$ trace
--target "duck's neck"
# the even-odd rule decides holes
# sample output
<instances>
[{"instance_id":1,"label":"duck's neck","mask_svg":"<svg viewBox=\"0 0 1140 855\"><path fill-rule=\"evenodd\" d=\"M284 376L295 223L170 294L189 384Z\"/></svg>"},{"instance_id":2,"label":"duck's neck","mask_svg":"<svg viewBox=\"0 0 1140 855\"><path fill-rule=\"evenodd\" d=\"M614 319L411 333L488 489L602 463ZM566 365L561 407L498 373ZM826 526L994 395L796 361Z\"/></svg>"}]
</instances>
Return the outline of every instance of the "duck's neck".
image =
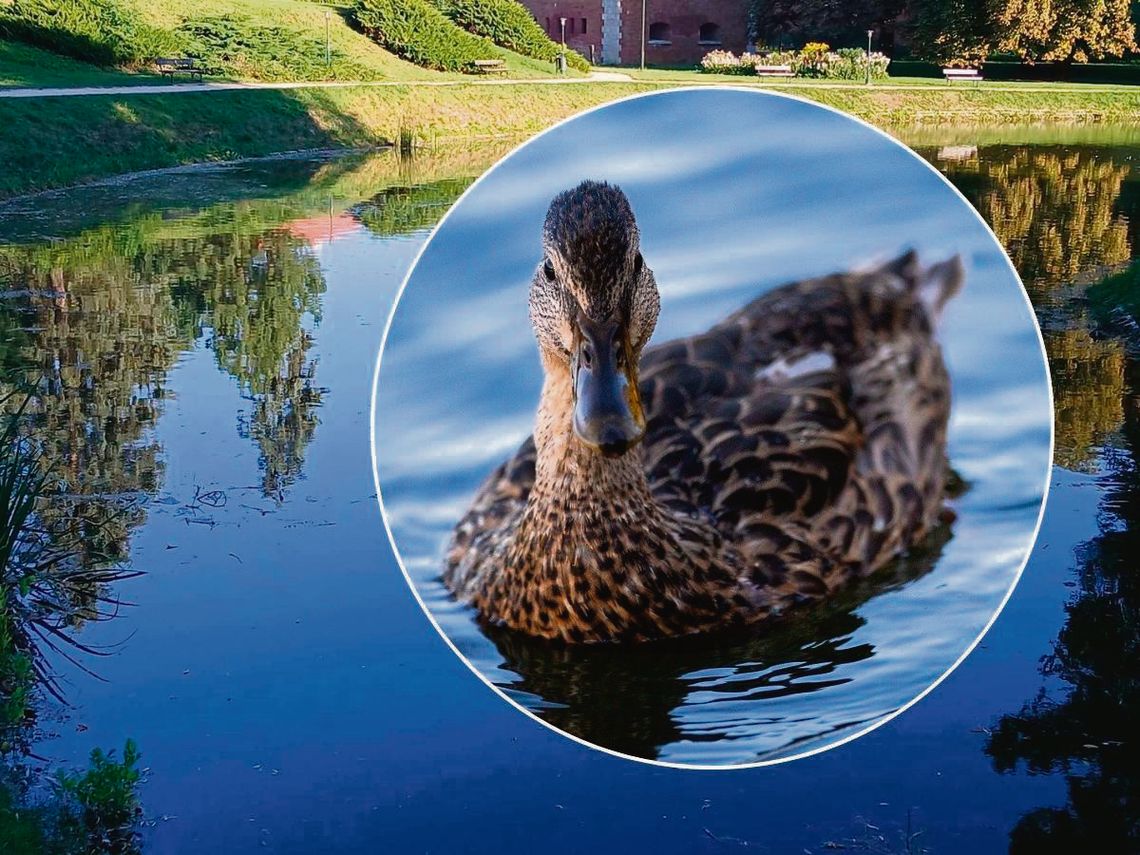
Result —
<instances>
[{"instance_id":1,"label":"duck's neck","mask_svg":"<svg viewBox=\"0 0 1140 855\"><path fill-rule=\"evenodd\" d=\"M641 526L665 522L649 489L641 457L636 448L618 457L608 457L582 443L572 432L573 399L571 375L564 365L548 366L538 412L534 438L537 452L535 481L531 503L550 510L565 509L569 523L582 522L599 512L635 514Z\"/></svg>"},{"instance_id":2,"label":"duck's neck","mask_svg":"<svg viewBox=\"0 0 1140 855\"><path fill-rule=\"evenodd\" d=\"M496 594L513 622L533 633L577 641L622 637L653 637L676 633L694 621L681 613L679 602L713 615L717 608L712 595L702 596L697 591L729 590L735 586L734 574L727 570L721 539L712 526L674 516L657 503L648 485L641 454L635 449L615 458L604 456L578 440L571 431L573 400L570 374L563 365L548 366L535 431L537 455L535 483L512 542Z\"/></svg>"}]
</instances>

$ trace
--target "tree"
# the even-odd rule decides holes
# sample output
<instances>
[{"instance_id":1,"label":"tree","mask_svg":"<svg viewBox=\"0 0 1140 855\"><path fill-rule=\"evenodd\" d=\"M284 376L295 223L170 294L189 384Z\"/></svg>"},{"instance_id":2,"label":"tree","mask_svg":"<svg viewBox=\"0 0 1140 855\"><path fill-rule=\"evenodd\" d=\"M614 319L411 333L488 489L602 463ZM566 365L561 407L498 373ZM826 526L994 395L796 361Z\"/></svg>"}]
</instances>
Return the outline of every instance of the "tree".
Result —
<instances>
[{"instance_id":1,"label":"tree","mask_svg":"<svg viewBox=\"0 0 1140 855\"><path fill-rule=\"evenodd\" d=\"M982 62L993 51L1011 52L1025 61L1085 62L1102 57L1118 57L1137 48L1131 0L948 0L919 0L911 6L910 33L914 55L944 63L959 61L970 63Z\"/></svg>"},{"instance_id":2,"label":"tree","mask_svg":"<svg viewBox=\"0 0 1140 855\"><path fill-rule=\"evenodd\" d=\"M994 25L991 17L989 0L917 0L910 7L909 37L915 57L947 64L958 62L973 64L983 61L992 50L995 39Z\"/></svg>"},{"instance_id":3,"label":"tree","mask_svg":"<svg viewBox=\"0 0 1140 855\"><path fill-rule=\"evenodd\" d=\"M1137 48L1130 0L1053 0L1047 3L1036 0L995 0L993 13L998 35L996 49L1014 53L1029 62L1040 61L1083 62L1104 57L1118 57Z\"/></svg>"},{"instance_id":4,"label":"tree","mask_svg":"<svg viewBox=\"0 0 1140 855\"><path fill-rule=\"evenodd\" d=\"M784 0L754 0L750 5L750 21L752 34L758 43L776 44L801 43L808 41L825 41L833 45L864 45L866 29L881 29L892 24L902 11L904 0Z\"/></svg>"}]
</instances>

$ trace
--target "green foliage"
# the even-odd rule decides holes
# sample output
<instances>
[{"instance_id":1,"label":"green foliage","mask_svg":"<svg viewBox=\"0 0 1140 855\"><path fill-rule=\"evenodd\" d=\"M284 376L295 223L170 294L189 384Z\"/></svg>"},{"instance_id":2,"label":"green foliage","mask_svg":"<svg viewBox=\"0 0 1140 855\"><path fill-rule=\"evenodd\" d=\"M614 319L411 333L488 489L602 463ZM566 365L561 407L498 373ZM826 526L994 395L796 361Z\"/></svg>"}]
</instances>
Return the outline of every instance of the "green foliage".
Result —
<instances>
[{"instance_id":1,"label":"green foliage","mask_svg":"<svg viewBox=\"0 0 1140 855\"><path fill-rule=\"evenodd\" d=\"M12 750L17 729L25 722L34 683L34 672L30 656L18 648L11 624L8 608L8 591L0 586L0 755Z\"/></svg>"},{"instance_id":2,"label":"green foliage","mask_svg":"<svg viewBox=\"0 0 1140 855\"><path fill-rule=\"evenodd\" d=\"M173 33L148 25L134 9L116 0L12 0L11 4L0 9L0 37L35 45L57 53L102 66L135 66L148 62L156 56L180 55L182 48L180 39Z\"/></svg>"},{"instance_id":3,"label":"green foliage","mask_svg":"<svg viewBox=\"0 0 1140 855\"><path fill-rule=\"evenodd\" d=\"M860 45L866 45L866 29L878 29L893 22L903 10L903 0L775 0L751 0L749 7L750 26L758 43L783 46L800 45L813 40Z\"/></svg>"},{"instance_id":4,"label":"green foliage","mask_svg":"<svg viewBox=\"0 0 1140 855\"><path fill-rule=\"evenodd\" d=\"M29 442L19 435L20 422L27 404L26 398L22 405L3 414L3 428L0 432L0 754L11 749L16 730L25 723L30 705L36 677L33 661L17 622L15 599L29 595L35 563L35 542L29 539L38 500L44 491L45 477L39 466L37 454ZM14 395L10 393L0 404L7 404Z\"/></svg>"},{"instance_id":5,"label":"green foliage","mask_svg":"<svg viewBox=\"0 0 1140 855\"><path fill-rule=\"evenodd\" d=\"M470 184L471 178L452 178L426 184L390 187L354 207L353 214L367 229L381 236L400 235L431 228Z\"/></svg>"},{"instance_id":6,"label":"green foliage","mask_svg":"<svg viewBox=\"0 0 1140 855\"><path fill-rule=\"evenodd\" d=\"M494 43L489 39L474 35L459 27L426 0L357 0L353 13L356 22L361 29L383 47L415 64L440 71L469 72L474 60L498 58Z\"/></svg>"},{"instance_id":7,"label":"green foliage","mask_svg":"<svg viewBox=\"0 0 1140 855\"><path fill-rule=\"evenodd\" d=\"M978 64L995 51L1010 53L1026 61L1086 62L1093 58L1118 57L1137 49L1130 0L1058 0L1044 4L1037 0L916 0L911 9L910 35L915 56L950 65Z\"/></svg>"},{"instance_id":8,"label":"green foliage","mask_svg":"<svg viewBox=\"0 0 1140 855\"><path fill-rule=\"evenodd\" d=\"M997 36L995 48L1001 51L1008 51L1027 61L1065 61L1086 62L1093 58L1118 57L1137 49L1135 25L1131 17L1131 0L1056 0L1050 3L1042 3L1038 0L994 0L993 11Z\"/></svg>"},{"instance_id":9,"label":"green foliage","mask_svg":"<svg viewBox=\"0 0 1140 855\"><path fill-rule=\"evenodd\" d=\"M921 59L928 59L943 65L958 66L974 65L985 59L992 49L995 35L989 0L915 0L912 6L912 22L909 29L913 55Z\"/></svg>"},{"instance_id":10,"label":"green foliage","mask_svg":"<svg viewBox=\"0 0 1140 855\"><path fill-rule=\"evenodd\" d=\"M235 77L291 81L330 79L353 80L372 80L380 76L375 69L349 59L340 50L332 50L326 63L326 40L305 32L274 24L262 24L242 15L226 15L188 18L176 30L186 46L186 54L200 59L211 72Z\"/></svg>"},{"instance_id":11,"label":"green foliage","mask_svg":"<svg viewBox=\"0 0 1140 855\"><path fill-rule=\"evenodd\" d=\"M548 37L528 10L515 0L431 0L434 4L449 18L462 28L476 35L487 37L500 46L536 59L554 62L563 49ZM567 61L570 66L581 71L588 71L590 66L587 60L575 51L566 49Z\"/></svg>"},{"instance_id":12,"label":"green foliage","mask_svg":"<svg viewBox=\"0 0 1140 855\"><path fill-rule=\"evenodd\" d=\"M141 773L137 766L140 755L136 743L128 738L124 746L122 760L115 759L113 750L105 752L98 748L92 751L88 768L83 773L62 771L57 775L61 791L75 799L83 813L84 822L89 829L97 830L107 835L120 835L130 832L140 810L136 789L141 779Z\"/></svg>"}]
</instances>

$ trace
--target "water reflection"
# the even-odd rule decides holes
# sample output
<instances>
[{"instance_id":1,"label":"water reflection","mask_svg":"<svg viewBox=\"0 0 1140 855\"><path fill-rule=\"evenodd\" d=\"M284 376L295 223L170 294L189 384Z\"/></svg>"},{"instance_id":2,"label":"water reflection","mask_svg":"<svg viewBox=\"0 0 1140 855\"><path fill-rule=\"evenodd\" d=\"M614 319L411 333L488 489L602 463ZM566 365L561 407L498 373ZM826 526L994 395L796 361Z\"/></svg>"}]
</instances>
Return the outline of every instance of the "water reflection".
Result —
<instances>
[{"instance_id":1,"label":"water reflection","mask_svg":"<svg viewBox=\"0 0 1140 855\"><path fill-rule=\"evenodd\" d=\"M225 512L225 490L246 485L202 483L193 496L164 493L168 463L157 427L176 396L171 380L193 353L208 353L221 376L232 379L244 403L236 418L236 434L256 447L261 479L255 489L279 507L303 473L328 390L321 382L316 347L327 284L320 257L328 243L359 231L387 237L411 234L431 224L502 148L497 147L405 160L386 154L323 160L283 160L172 175L137 196L129 184L83 190L83 204L55 196L7 207L0 218L0 403L11 412L22 398L12 390L30 389L18 423L36 451L29 464L48 487L29 536L44 552L35 572L13 577L10 563L0 586L0 708L12 714L0 726L0 839L19 815L45 846L73 851L39 827L43 767L28 760L31 747L45 735L36 723L48 705L56 722L66 693L56 677L65 669L99 672L95 656L109 649L86 642L87 622L113 619L129 589L133 541L157 510L178 504L188 522L210 522ZM114 851L134 851L136 837L132 829L114 843ZM147 566L152 575L170 571L167 566ZM49 805L52 815L64 816L64 807Z\"/></svg>"},{"instance_id":2,"label":"water reflection","mask_svg":"<svg viewBox=\"0 0 1140 855\"><path fill-rule=\"evenodd\" d=\"M1137 397L1140 363L1130 360L1122 431L1102 453L1104 488L1101 498L1101 534L1078 549L1077 586L1066 607L1066 619L1049 654L1042 661L1041 671L1053 684L1018 710L999 719L985 748L998 771L1011 771L1023 763L1031 773L1064 775L1069 793L1067 806L1044 807L1024 816L1011 832L1010 852L1135 851L1140 844L1140 750L1134 738L1135 713L1140 701L1140 582L1135 571L1140 547L1140 410Z\"/></svg>"},{"instance_id":3,"label":"water reflection","mask_svg":"<svg viewBox=\"0 0 1140 855\"><path fill-rule=\"evenodd\" d=\"M1078 548L1073 591L1051 651L1041 660L1042 689L1018 710L999 717L984 747L996 770L1006 773L1025 767L1031 774L1063 776L1068 792L1067 805L1041 807L1023 815L1010 832L1010 852L1135 851L1140 844L1140 754L1132 734L1140 693L1140 594L1134 563L1140 548L1140 374L1137 300L1136 229L1140 221L1140 182L1133 165L1134 149L1027 149L983 147L973 163L940 164L976 203L1008 246L1031 291L1046 333L1056 403L1057 465L1100 475L1098 535ZM1106 277L1104 272L1134 262L1127 271Z\"/></svg>"}]
</instances>

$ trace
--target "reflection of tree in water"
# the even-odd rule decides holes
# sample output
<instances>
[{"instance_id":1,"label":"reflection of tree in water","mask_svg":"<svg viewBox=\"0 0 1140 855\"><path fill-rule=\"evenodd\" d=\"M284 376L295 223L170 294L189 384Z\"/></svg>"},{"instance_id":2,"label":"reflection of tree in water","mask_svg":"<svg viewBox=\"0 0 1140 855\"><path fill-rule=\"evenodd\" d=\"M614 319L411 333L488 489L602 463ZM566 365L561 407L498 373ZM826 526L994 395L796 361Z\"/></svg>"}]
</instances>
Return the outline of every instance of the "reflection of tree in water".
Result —
<instances>
[{"instance_id":1,"label":"reflection of tree in water","mask_svg":"<svg viewBox=\"0 0 1140 855\"><path fill-rule=\"evenodd\" d=\"M1124 367L1125 361L1124 348L1120 341L1112 338L1094 338L1089 330L1087 317L1071 317L1068 328L1057 330L1045 329L1044 334L1054 392L1055 448L1054 460L1056 464L1075 471L1094 471L1099 446L1120 424L1123 418Z\"/></svg>"},{"instance_id":2,"label":"reflection of tree in water","mask_svg":"<svg viewBox=\"0 0 1140 855\"><path fill-rule=\"evenodd\" d=\"M535 713L555 726L592 743L638 757L656 758L662 747L680 740L714 742L737 738L751 726L771 728L764 706L748 707L758 701L817 691L849 680L842 668L875 655L870 644L852 644L852 635L865 623L855 610L870 598L905 585L933 569L951 535L950 525L935 528L925 546L847 591L841 599L803 612L785 624L738 633L671 640L634 645L594 645L567 647L492 626L482 626L504 659L501 667L519 678L503 688L540 697L545 703ZM678 710L696 694L702 695L702 725L682 730ZM713 715L718 708L725 710L719 723Z\"/></svg>"},{"instance_id":3,"label":"reflection of tree in water","mask_svg":"<svg viewBox=\"0 0 1140 855\"><path fill-rule=\"evenodd\" d=\"M26 379L37 387L28 409L28 425L62 490L42 510L45 523L79 545L79 560L87 568L126 558L129 533L146 518L139 499L155 492L164 474L160 447L149 430L157 416L164 394L167 370L191 339L173 326L167 293L138 279L127 260L116 257L100 265L68 266L58 256L7 253L0 264L1 287L24 293L4 305L4 314L26 330L19 342L21 368ZM94 602L98 591L72 586L74 601Z\"/></svg>"},{"instance_id":4,"label":"reflection of tree in water","mask_svg":"<svg viewBox=\"0 0 1140 855\"><path fill-rule=\"evenodd\" d=\"M1136 712L1140 707L1140 576L1136 572L1136 556L1140 554L1140 410L1136 396L1140 366L1131 362L1122 439L1116 449L1106 449L1104 457L1108 473L1100 514L1100 534L1078 550L1077 591L1066 606L1066 621L1042 667L1042 673L1063 683L1063 691L1043 692L1017 712L1002 717L985 747L998 771L1010 771L1023 762L1031 772L1064 774L1068 786L1069 804L1059 808L1041 808L1023 816L1011 833L1011 852L1134 852L1140 850L1140 744L1135 740Z\"/></svg>"},{"instance_id":5,"label":"reflection of tree in water","mask_svg":"<svg viewBox=\"0 0 1140 855\"><path fill-rule=\"evenodd\" d=\"M173 285L178 304L193 307L199 324L210 331L208 340L220 367L236 379L251 402L251 413L241 421L241 432L255 441L260 449L264 494L278 496L300 475L306 447L318 422L317 413L324 391L315 384L316 361L309 354L314 338L304 326L307 315L319 319L321 295L326 287L318 264L303 241L280 229L250 234L232 233L211 235L193 247L194 267L179 269Z\"/></svg>"},{"instance_id":6,"label":"reflection of tree in water","mask_svg":"<svg viewBox=\"0 0 1140 855\"><path fill-rule=\"evenodd\" d=\"M1104 156L1101 152L1038 146L991 146L980 149L978 157L954 162L938 162L950 179L961 189L988 222L1006 248L1035 302L1056 288L1070 283L1083 274L1127 262L1131 257L1128 219L1118 208L1122 187L1132 169L1132 163Z\"/></svg>"}]
</instances>

